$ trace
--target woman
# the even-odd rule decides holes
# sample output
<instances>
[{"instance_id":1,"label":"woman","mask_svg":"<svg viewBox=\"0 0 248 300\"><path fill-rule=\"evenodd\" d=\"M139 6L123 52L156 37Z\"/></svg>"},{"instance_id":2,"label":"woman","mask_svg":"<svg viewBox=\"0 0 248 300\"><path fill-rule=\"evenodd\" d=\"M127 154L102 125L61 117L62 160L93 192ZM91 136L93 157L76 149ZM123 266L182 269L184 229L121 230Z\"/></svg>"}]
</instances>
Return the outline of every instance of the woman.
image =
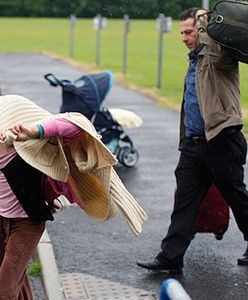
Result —
<instances>
[{"instance_id":1,"label":"woman","mask_svg":"<svg viewBox=\"0 0 248 300\"><path fill-rule=\"evenodd\" d=\"M130 227L135 234L140 233L143 221L147 218L145 213L125 188L114 171L112 166L117 162L112 154L103 144L93 126L83 115L76 113L68 113L56 115L52 115L24 97L13 95L0 96L0 187L0 300L33 300L31 288L26 273L27 266L45 228L45 221L54 219L52 211L58 207L53 201L58 195L63 194L72 202L76 202L88 214L96 220L106 220L112 217L120 210L125 217Z\"/></svg>"},{"instance_id":2,"label":"woman","mask_svg":"<svg viewBox=\"0 0 248 300\"><path fill-rule=\"evenodd\" d=\"M26 164L18 155L12 144L0 143L0 150L0 217L0 261L1 265L0 272L0 299L33 299L31 290L26 271L27 265L31 258L45 228L45 220L54 220L50 209L60 208L53 203L47 205L44 200L46 195L42 194L41 184L42 180L42 173ZM15 135L15 141L25 141L31 139L42 138L50 136L54 136L63 137L64 145L82 134L83 130L67 120L61 118L48 121L44 123L31 126L27 126L20 124L15 124L7 129L8 131ZM36 201L41 203L37 212L26 209L28 194L32 194ZM9 174L13 169L16 177L23 178L24 172L26 185L21 179L17 185L16 178L12 178ZM19 195L17 190L20 185L26 189L33 188L25 192L25 194ZM4 141L6 137L6 131L0 133L0 140Z\"/></svg>"}]
</instances>

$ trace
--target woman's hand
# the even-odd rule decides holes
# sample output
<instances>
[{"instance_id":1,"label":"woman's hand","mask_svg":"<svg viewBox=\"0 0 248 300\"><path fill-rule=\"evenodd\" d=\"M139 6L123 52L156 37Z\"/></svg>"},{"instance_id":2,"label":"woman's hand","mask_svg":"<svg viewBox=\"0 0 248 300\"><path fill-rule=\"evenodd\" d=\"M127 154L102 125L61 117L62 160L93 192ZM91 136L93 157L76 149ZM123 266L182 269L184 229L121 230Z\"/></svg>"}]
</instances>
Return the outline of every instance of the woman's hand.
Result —
<instances>
[{"instance_id":1,"label":"woman's hand","mask_svg":"<svg viewBox=\"0 0 248 300\"><path fill-rule=\"evenodd\" d=\"M16 124L8 128L9 131L15 135L16 135L16 141L25 141L30 139L37 138L39 135L39 130L37 126L35 125L29 126L20 124ZM3 136L4 135L0 135L1 140Z\"/></svg>"},{"instance_id":2,"label":"woman's hand","mask_svg":"<svg viewBox=\"0 0 248 300\"><path fill-rule=\"evenodd\" d=\"M5 137L5 133L1 132L0 133L0 141L4 141L4 140L6 136Z\"/></svg>"},{"instance_id":3,"label":"woman's hand","mask_svg":"<svg viewBox=\"0 0 248 300\"><path fill-rule=\"evenodd\" d=\"M62 202L58 199L54 199L52 202L51 204L50 202L50 206L52 213L57 213L62 211L63 210L63 206Z\"/></svg>"}]
</instances>

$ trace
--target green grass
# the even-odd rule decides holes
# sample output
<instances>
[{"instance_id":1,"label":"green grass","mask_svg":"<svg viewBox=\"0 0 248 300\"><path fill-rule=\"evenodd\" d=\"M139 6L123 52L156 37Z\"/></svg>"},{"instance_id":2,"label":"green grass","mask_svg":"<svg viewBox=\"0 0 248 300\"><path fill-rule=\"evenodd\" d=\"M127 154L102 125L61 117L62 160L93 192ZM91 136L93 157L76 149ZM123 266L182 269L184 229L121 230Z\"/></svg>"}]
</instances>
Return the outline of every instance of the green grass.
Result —
<instances>
[{"instance_id":1,"label":"green grass","mask_svg":"<svg viewBox=\"0 0 248 300\"><path fill-rule=\"evenodd\" d=\"M37 277L41 275L41 266L39 261L35 261L30 265L28 266L27 271L28 275L30 276Z\"/></svg>"},{"instance_id":2,"label":"green grass","mask_svg":"<svg viewBox=\"0 0 248 300\"><path fill-rule=\"evenodd\" d=\"M127 75L122 75L123 20L119 20L109 19L107 28L101 31L100 66L96 68L96 32L93 28L92 23L92 19L78 19L74 31L74 55L73 59L80 64L90 66L92 71L96 71L104 69L108 69L114 72L118 80L129 87L136 87L153 97L161 100L160 104L165 107L179 107L181 100L184 75L188 64L187 59L187 50L181 41L179 30L179 25L177 21L173 21L172 32L163 35L163 58L162 85L161 89L157 89L158 42L159 38L156 28L156 20L131 20L128 38ZM70 32L69 19L31 18L0 18L0 33L1 37L0 52L33 51L31 52L47 51L66 58L70 58ZM246 83L248 75L248 69L246 64L240 64L241 86L241 103L245 118L245 128L248 129L248 86Z\"/></svg>"}]
</instances>

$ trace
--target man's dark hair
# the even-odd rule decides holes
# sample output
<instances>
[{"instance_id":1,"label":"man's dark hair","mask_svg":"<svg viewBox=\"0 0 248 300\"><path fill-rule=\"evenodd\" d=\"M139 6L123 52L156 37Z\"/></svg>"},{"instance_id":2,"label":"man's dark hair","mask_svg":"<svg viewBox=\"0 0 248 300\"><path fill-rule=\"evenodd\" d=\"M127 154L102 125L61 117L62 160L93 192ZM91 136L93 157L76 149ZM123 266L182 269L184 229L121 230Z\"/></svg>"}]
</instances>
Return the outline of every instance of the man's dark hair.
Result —
<instances>
[{"instance_id":1,"label":"man's dark hair","mask_svg":"<svg viewBox=\"0 0 248 300\"><path fill-rule=\"evenodd\" d=\"M179 20L182 21L184 21L188 19L188 18L192 18L195 19L196 14L198 10L202 9L204 8L197 7L193 7L188 9L187 9L182 12L181 13L179 16ZM206 11L207 13L207 10Z\"/></svg>"}]
</instances>

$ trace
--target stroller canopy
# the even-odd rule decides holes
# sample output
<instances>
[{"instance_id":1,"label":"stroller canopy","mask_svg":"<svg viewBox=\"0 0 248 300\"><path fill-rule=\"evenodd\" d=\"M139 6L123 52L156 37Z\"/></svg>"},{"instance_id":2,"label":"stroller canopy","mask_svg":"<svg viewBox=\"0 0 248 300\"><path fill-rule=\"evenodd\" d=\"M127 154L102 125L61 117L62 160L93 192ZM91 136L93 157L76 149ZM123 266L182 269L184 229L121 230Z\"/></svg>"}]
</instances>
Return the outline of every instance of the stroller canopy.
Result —
<instances>
[{"instance_id":1,"label":"stroller canopy","mask_svg":"<svg viewBox=\"0 0 248 300\"><path fill-rule=\"evenodd\" d=\"M100 109L102 103L107 95L113 84L113 74L108 71L104 71L98 74L90 74L84 75L78 79L73 82L76 86L80 96L82 97L82 101L86 103L93 113L94 112L98 112Z\"/></svg>"},{"instance_id":2,"label":"stroller canopy","mask_svg":"<svg viewBox=\"0 0 248 300\"><path fill-rule=\"evenodd\" d=\"M82 76L73 82L65 79L61 80L57 79L54 75L50 73L45 75L45 79L49 81L52 86L56 86L60 85L62 88L62 104L60 108L60 112L79 112L83 114L90 119L94 113L99 111L102 103L107 95L113 84L113 76L112 72L108 71L103 71L98 74L87 74Z\"/></svg>"}]
</instances>

